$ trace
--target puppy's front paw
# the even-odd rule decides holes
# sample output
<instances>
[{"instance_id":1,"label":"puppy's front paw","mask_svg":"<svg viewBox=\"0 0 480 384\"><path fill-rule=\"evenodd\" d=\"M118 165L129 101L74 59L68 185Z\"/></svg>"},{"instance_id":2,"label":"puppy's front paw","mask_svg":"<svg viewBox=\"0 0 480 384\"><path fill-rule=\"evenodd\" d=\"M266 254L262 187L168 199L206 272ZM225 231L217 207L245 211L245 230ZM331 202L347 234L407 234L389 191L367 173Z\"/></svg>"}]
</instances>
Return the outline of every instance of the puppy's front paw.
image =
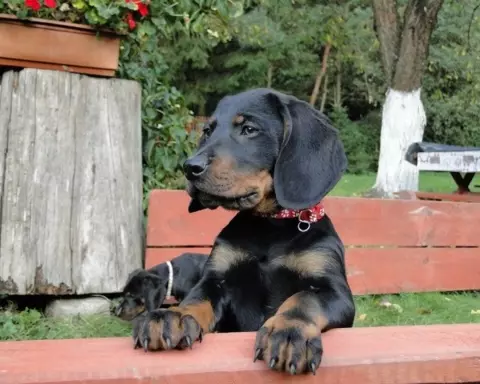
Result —
<instances>
[{"instance_id":1,"label":"puppy's front paw","mask_svg":"<svg viewBox=\"0 0 480 384\"><path fill-rule=\"evenodd\" d=\"M183 315L181 311L177 310L159 309L148 313L141 319L134 324L133 328L134 348L143 347L145 351L152 350L184 349L188 347L191 348L194 342L202 339L202 331L200 326L193 316L189 315Z\"/></svg>"},{"instance_id":2,"label":"puppy's front paw","mask_svg":"<svg viewBox=\"0 0 480 384\"><path fill-rule=\"evenodd\" d=\"M302 320L287 318L281 314L269 318L257 333L256 340L254 362L258 359L264 360L269 367L274 370L287 372L293 375L301 373L311 372L315 373L321 361L323 352L321 337L321 331L315 324L306 322Z\"/></svg>"}]
</instances>

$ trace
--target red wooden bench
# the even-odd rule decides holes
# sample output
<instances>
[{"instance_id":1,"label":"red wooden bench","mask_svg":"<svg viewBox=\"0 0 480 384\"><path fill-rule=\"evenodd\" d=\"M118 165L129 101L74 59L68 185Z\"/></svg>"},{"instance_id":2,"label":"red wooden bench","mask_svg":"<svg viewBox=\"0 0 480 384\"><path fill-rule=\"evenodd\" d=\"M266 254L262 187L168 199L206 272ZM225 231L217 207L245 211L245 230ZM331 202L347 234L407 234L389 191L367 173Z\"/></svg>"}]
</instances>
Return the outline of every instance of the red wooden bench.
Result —
<instances>
[{"instance_id":1,"label":"red wooden bench","mask_svg":"<svg viewBox=\"0 0 480 384\"><path fill-rule=\"evenodd\" d=\"M324 337L324 360L316 376L292 377L269 371L263 362L253 363L254 333L223 334L208 334L202 344L195 344L192 351L173 351L145 354L141 349L133 350L129 338L10 342L0 343L0 383L45 384L75 383L104 384L173 383L177 384L216 383L358 383L467 383L480 382L480 324L359 328L328 331ZM347 247L347 267L350 284L355 294L468 290L480 289L480 204L406 200L385 200L327 197L325 207ZM208 252L215 236L234 214L220 209L187 214L188 198L184 191L158 191L152 191L150 198L147 240L146 267L168 260L185 251Z\"/></svg>"}]
</instances>

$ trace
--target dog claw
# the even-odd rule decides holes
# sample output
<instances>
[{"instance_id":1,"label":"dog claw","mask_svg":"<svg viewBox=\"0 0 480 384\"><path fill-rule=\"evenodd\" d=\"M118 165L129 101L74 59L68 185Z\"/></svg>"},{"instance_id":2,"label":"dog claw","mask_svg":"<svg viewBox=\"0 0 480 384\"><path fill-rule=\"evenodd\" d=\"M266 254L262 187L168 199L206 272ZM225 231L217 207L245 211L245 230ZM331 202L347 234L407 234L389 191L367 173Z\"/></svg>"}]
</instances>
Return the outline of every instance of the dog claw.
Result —
<instances>
[{"instance_id":1,"label":"dog claw","mask_svg":"<svg viewBox=\"0 0 480 384\"><path fill-rule=\"evenodd\" d=\"M260 356L262 352L261 348L257 348L254 356L253 362L256 362Z\"/></svg>"},{"instance_id":2,"label":"dog claw","mask_svg":"<svg viewBox=\"0 0 480 384\"><path fill-rule=\"evenodd\" d=\"M140 341L138 337L137 336L134 340L133 347L135 349L137 349L140 345Z\"/></svg>"},{"instance_id":3,"label":"dog claw","mask_svg":"<svg viewBox=\"0 0 480 384\"><path fill-rule=\"evenodd\" d=\"M276 358L272 358L269 365L271 367L269 368L274 368L274 365L275 367L277 361Z\"/></svg>"},{"instance_id":4,"label":"dog claw","mask_svg":"<svg viewBox=\"0 0 480 384\"><path fill-rule=\"evenodd\" d=\"M290 372L292 375L296 375L296 368L294 364L292 364L294 363L290 364Z\"/></svg>"},{"instance_id":5,"label":"dog claw","mask_svg":"<svg viewBox=\"0 0 480 384\"><path fill-rule=\"evenodd\" d=\"M312 375L316 375L316 366L314 362L311 362L309 365L310 371L314 374Z\"/></svg>"},{"instance_id":6,"label":"dog claw","mask_svg":"<svg viewBox=\"0 0 480 384\"><path fill-rule=\"evenodd\" d=\"M203 333L204 332L200 331L199 336L199 342L201 343L203 340Z\"/></svg>"},{"instance_id":7,"label":"dog claw","mask_svg":"<svg viewBox=\"0 0 480 384\"><path fill-rule=\"evenodd\" d=\"M185 338L187 346L191 349L192 349L192 341L190 337L191 336L186 336L186 338Z\"/></svg>"},{"instance_id":8,"label":"dog claw","mask_svg":"<svg viewBox=\"0 0 480 384\"><path fill-rule=\"evenodd\" d=\"M149 342L147 338L145 338L143 342L143 344L144 352L148 352L148 346Z\"/></svg>"},{"instance_id":9,"label":"dog claw","mask_svg":"<svg viewBox=\"0 0 480 384\"><path fill-rule=\"evenodd\" d=\"M170 349L172 344L171 345L171 340L167 337L166 339L165 337L165 342L167 346L168 349Z\"/></svg>"}]
</instances>

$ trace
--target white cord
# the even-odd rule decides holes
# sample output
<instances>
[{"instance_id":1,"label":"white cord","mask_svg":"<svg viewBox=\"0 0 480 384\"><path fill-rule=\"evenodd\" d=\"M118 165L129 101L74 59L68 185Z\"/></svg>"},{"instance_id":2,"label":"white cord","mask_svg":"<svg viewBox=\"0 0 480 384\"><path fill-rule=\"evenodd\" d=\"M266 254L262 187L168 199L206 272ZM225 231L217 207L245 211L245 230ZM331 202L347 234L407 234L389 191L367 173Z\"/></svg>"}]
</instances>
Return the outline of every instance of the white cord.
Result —
<instances>
[{"instance_id":1,"label":"white cord","mask_svg":"<svg viewBox=\"0 0 480 384\"><path fill-rule=\"evenodd\" d=\"M170 261L166 261L166 263L169 269L169 278L168 282L167 289L166 299L170 299L171 297L172 290L173 286L173 267Z\"/></svg>"}]
</instances>

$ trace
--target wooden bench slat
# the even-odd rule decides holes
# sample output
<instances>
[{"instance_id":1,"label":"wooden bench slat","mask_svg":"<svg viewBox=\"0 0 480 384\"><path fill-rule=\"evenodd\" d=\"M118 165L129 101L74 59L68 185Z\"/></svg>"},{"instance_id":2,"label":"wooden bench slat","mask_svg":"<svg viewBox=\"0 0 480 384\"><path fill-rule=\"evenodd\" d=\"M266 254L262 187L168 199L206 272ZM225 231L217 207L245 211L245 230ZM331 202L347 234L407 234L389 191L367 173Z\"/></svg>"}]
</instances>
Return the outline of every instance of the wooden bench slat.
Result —
<instances>
[{"instance_id":1,"label":"wooden bench slat","mask_svg":"<svg viewBox=\"0 0 480 384\"><path fill-rule=\"evenodd\" d=\"M253 384L294 382L311 383L387 383L394 384L478 382L480 378L480 325L465 324L461 325L444 325L340 329L327 332L324 336L324 360L316 375L293 378L267 369L263 361L252 362L255 333L219 334L206 335L203 344L195 344L192 350L145 353L141 349L133 350L130 338L122 338L5 342L0 342L0 382L12 384L138 384L165 383L188 384L219 383L244 383Z\"/></svg>"},{"instance_id":2,"label":"wooden bench slat","mask_svg":"<svg viewBox=\"0 0 480 384\"><path fill-rule=\"evenodd\" d=\"M346 256L348 279L353 292L357 295L368 294L381 294L405 292L451 291L480 289L480 251L476 248L348 248L346 252ZM198 252L208 254L211 248L149 248L146 254L146 269L171 259L184 252Z\"/></svg>"},{"instance_id":3,"label":"wooden bench slat","mask_svg":"<svg viewBox=\"0 0 480 384\"><path fill-rule=\"evenodd\" d=\"M324 202L325 207L343 241L347 245L425 246L480 246L480 237L477 229L480 224L480 204L475 204L412 200L390 200L359 198L327 197ZM201 211L190 215L187 210L189 198L185 191L153 190L150 197L149 218L147 232L147 246L152 247L189 246L210 246L223 225L226 225L234 213L222 209Z\"/></svg>"}]
</instances>

